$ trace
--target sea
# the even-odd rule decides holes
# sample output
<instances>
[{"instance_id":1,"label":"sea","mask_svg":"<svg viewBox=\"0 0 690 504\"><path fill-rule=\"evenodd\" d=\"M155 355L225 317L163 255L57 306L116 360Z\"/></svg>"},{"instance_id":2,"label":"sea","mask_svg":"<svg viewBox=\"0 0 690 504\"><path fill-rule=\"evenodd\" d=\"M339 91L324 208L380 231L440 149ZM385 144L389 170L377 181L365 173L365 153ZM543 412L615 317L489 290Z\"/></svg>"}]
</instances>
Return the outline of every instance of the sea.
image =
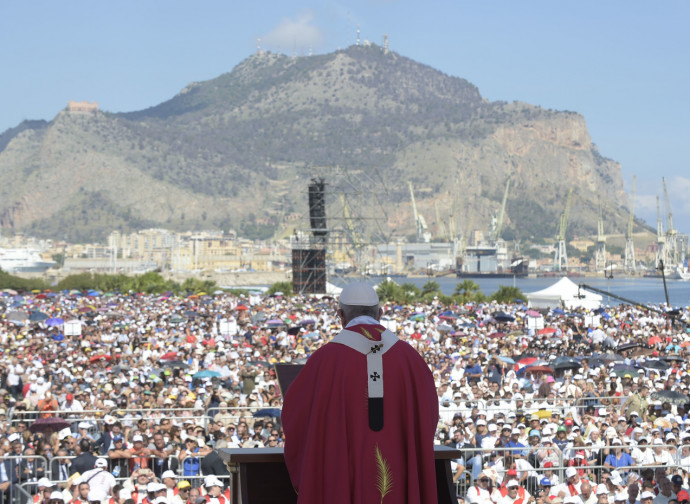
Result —
<instances>
[{"instance_id":1,"label":"sea","mask_svg":"<svg viewBox=\"0 0 690 504\"><path fill-rule=\"evenodd\" d=\"M575 284L586 284L617 296L645 305L649 304L657 305L666 303L666 295L662 278L644 277L615 277L610 279L601 277L570 277ZM561 278L547 277L536 278L502 278L470 279L479 286L482 293L488 296L498 290L499 286L516 286L525 294L547 288L557 282ZM690 307L690 282L686 281L666 279L666 285L669 305L675 308L685 308ZM452 294L457 284L464 280L454 277L410 277L406 278L392 278L397 283L411 283L420 288L429 281L434 281L439 284L441 292L445 294ZM603 296L602 305L618 305L623 301L599 292ZM353 280L336 277L330 277L329 282L341 287ZM369 277L368 281L374 285L385 279L385 277Z\"/></svg>"}]
</instances>

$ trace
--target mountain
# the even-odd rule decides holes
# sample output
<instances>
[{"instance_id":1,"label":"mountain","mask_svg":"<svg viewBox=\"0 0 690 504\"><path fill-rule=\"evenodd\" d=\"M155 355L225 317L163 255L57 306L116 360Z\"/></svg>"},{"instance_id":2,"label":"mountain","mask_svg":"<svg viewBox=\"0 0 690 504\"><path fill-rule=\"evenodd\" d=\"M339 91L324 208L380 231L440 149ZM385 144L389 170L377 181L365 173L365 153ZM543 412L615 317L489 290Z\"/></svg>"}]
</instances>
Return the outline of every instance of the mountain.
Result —
<instances>
[{"instance_id":1,"label":"mountain","mask_svg":"<svg viewBox=\"0 0 690 504\"><path fill-rule=\"evenodd\" d=\"M270 53L255 54L240 63L230 72L208 81L190 84L170 100L142 111L114 114L73 102L50 122L26 122L0 135L0 175L5 182L0 189L0 229L74 241L101 240L112 230L128 231L149 227L176 229L233 228L246 235L265 235L293 224L306 214L306 184L316 173L337 178L339 188L349 180L372 188L370 180L380 181L377 200L383 208L389 236L415 233L407 181L414 182L418 209L430 222L437 206L443 221L452 212L459 230L485 229L500 205L507 177L512 176L504 226L506 239L552 237L570 187L575 189L569 234L594 234L599 201L604 201L608 233L623 230L627 213L620 165L600 154L590 138L584 118L575 112L547 110L524 103L488 102L472 84L373 45L352 47L329 54L296 58Z\"/></svg>"}]
</instances>

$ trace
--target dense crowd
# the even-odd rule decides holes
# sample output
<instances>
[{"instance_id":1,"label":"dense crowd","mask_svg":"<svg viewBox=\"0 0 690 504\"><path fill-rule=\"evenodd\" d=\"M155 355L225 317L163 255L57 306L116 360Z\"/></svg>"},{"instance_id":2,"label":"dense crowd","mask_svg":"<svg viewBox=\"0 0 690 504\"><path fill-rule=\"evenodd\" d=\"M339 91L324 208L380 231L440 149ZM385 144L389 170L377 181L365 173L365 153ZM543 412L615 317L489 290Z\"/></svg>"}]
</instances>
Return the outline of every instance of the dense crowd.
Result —
<instances>
[{"instance_id":1,"label":"dense crowd","mask_svg":"<svg viewBox=\"0 0 690 504\"><path fill-rule=\"evenodd\" d=\"M281 393L275 375L274 363L299 363L339 332L335 299L226 294L221 292L188 296L85 293L34 293L23 295L4 293L0 367L4 420L0 426L0 489L3 502L132 504L229 503L229 474L217 451L225 447L282 447L284 436L280 423ZM686 326L690 312L684 311L674 325L669 318L648 309L620 306L592 313L534 312L521 304L501 305L496 303L443 306L437 301L404 306L385 304L383 322L424 356L435 376L441 413L435 442L460 449L463 456L453 462L454 479L465 501L507 504L575 502L579 504L624 500L646 504L651 491L655 504L686 501L690 455L687 355L690 339Z\"/></svg>"}]
</instances>

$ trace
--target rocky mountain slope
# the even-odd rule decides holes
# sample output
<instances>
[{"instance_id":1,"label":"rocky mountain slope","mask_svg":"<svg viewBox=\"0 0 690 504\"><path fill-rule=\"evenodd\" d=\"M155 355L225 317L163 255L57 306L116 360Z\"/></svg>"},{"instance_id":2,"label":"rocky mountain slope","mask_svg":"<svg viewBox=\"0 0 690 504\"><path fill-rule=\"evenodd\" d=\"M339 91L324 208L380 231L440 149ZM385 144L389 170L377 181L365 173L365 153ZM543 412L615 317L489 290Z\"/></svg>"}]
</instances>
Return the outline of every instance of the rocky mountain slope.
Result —
<instances>
[{"instance_id":1,"label":"rocky mountain slope","mask_svg":"<svg viewBox=\"0 0 690 504\"><path fill-rule=\"evenodd\" d=\"M371 190L376 179L388 236L410 235L414 229L407 181L413 181L419 209L434 228L436 205L442 221L452 213L457 233L487 228L501 201L507 177L511 177L504 236L525 238L553 236L569 188L575 188L570 233L594 233L599 200L604 201L608 233L624 229L626 197L619 164L600 155L590 138L584 118L577 113L546 110L523 103L487 102L472 84L376 46L355 46L329 54L296 58L267 53L252 55L228 73L209 81L191 84L170 100L145 110L122 114L64 111L48 123L37 121L24 123L0 135L0 228L75 241L102 239L113 229L124 231L154 226L175 229L234 228L244 235L270 234L297 224L306 213L306 186L311 175L324 175L334 191L359 183Z\"/></svg>"}]
</instances>

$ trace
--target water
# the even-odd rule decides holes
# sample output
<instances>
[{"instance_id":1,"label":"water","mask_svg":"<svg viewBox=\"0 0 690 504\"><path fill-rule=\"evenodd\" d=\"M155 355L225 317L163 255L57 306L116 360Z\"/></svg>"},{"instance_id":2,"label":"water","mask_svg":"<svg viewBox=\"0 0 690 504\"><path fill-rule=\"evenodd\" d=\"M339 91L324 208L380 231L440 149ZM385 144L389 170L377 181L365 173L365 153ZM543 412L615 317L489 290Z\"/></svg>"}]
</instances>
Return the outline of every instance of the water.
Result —
<instances>
[{"instance_id":1,"label":"water","mask_svg":"<svg viewBox=\"0 0 690 504\"><path fill-rule=\"evenodd\" d=\"M623 277L610 279L599 277L571 277L572 281L577 284L583 283L643 304L651 303L656 304L665 303L665 297L663 283L661 278L627 278ZM498 290L499 286L516 286L525 294L543 289L552 285L557 282L559 278L539 277L541 278L504 278L470 279L478 285L483 293L487 296ZM667 280L667 286L670 304L675 307L685 307L690 306L690 281ZM444 294L452 294L457 284L464 280L454 277L422 278L394 278L397 283L410 283L421 288L427 281L436 281ZM607 305L616 305L622 302L603 294L602 304ZM345 285L349 281L341 278L332 277L329 281L339 286ZM371 278L373 284L380 282L384 278Z\"/></svg>"}]
</instances>

